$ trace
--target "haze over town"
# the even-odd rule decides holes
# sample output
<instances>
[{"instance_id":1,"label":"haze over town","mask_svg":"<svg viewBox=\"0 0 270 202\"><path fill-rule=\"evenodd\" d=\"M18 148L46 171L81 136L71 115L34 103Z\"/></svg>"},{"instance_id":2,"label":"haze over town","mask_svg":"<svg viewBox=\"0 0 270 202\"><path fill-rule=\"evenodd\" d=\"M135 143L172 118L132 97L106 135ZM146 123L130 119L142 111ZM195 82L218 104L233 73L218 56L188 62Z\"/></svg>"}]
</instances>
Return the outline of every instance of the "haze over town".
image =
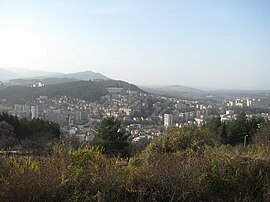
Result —
<instances>
[{"instance_id":1,"label":"haze over town","mask_svg":"<svg viewBox=\"0 0 270 202\"><path fill-rule=\"evenodd\" d=\"M110 78L124 80L139 85L170 84L177 84L214 89L269 89L270 83L268 76L270 72L270 61L269 57L270 41L270 16L269 12L270 4L268 0L253 1L249 0L229 1L189 1L185 0L177 1L156 1L151 0L125 1L118 0L98 1L38 1L0 0L0 67L10 69L15 67L35 69L57 72L75 72L87 70L102 73Z\"/></svg>"},{"instance_id":2,"label":"haze over town","mask_svg":"<svg viewBox=\"0 0 270 202\"><path fill-rule=\"evenodd\" d=\"M0 0L0 201L135 201L255 201L270 201L270 56L270 0L264 0L81 0Z\"/></svg>"}]
</instances>

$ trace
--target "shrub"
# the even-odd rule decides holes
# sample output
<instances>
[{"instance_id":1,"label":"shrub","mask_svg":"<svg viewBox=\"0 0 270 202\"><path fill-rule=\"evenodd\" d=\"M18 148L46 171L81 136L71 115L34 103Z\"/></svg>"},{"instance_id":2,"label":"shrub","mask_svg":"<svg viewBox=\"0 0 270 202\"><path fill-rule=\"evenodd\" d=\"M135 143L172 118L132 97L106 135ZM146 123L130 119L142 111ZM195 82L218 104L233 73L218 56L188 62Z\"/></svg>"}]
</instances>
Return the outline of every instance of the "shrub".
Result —
<instances>
[{"instance_id":1,"label":"shrub","mask_svg":"<svg viewBox=\"0 0 270 202\"><path fill-rule=\"evenodd\" d=\"M72 149L69 144L51 144L47 149L47 155L39 156L0 156L0 201L7 201L270 201L270 160L269 156L270 145L250 145L246 148L218 145L201 130L190 128L191 129L172 130L161 140L150 144L142 153L136 156L128 163L123 158L106 156L101 150L87 145Z\"/></svg>"}]
</instances>

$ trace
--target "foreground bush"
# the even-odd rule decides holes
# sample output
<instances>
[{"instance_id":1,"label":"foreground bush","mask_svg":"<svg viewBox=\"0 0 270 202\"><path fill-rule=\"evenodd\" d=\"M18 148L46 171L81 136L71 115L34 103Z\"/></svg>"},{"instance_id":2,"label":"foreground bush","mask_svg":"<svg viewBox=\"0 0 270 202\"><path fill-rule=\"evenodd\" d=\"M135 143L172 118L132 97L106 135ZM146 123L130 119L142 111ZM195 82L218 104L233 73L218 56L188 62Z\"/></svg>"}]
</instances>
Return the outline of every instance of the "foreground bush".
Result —
<instances>
[{"instance_id":1,"label":"foreground bush","mask_svg":"<svg viewBox=\"0 0 270 202\"><path fill-rule=\"evenodd\" d=\"M270 145L252 145L247 148L215 145L209 138L204 139L205 134L197 131L190 132L191 140L186 137L181 131L172 138L178 141L178 138L188 140L184 145L182 140L172 146L167 136L159 142L150 144L141 154L135 157L128 163L124 159L117 157L112 158L105 156L101 150L86 146L75 149L70 148L66 145L58 145L50 147L50 153L46 156L0 156L0 201L7 201L270 201L270 160L269 155Z\"/></svg>"},{"instance_id":2,"label":"foreground bush","mask_svg":"<svg viewBox=\"0 0 270 202\"><path fill-rule=\"evenodd\" d=\"M122 195L126 193L124 188L125 182L125 166L126 162L119 158L110 159L103 155L101 151L97 149L88 147L83 147L76 149L67 149L65 146L61 145L53 148L52 154L46 157L34 156L2 156L0 166L0 201L64 201L68 200L73 201L90 201L119 200ZM125 195L123 198L127 198Z\"/></svg>"},{"instance_id":3,"label":"foreground bush","mask_svg":"<svg viewBox=\"0 0 270 202\"><path fill-rule=\"evenodd\" d=\"M65 154L62 149L59 152L55 151L53 155L45 157L21 156L1 156L0 183L0 198L4 201L31 201L50 200L55 201L61 197L61 183L60 179L67 165Z\"/></svg>"}]
</instances>

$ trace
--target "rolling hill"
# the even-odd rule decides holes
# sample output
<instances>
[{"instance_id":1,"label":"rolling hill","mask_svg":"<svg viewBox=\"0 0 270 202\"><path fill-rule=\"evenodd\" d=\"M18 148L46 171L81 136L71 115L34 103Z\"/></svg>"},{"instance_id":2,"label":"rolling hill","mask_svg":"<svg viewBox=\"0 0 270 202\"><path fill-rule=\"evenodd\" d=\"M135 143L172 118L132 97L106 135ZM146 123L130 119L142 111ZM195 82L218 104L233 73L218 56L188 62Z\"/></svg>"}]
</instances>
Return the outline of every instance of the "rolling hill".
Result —
<instances>
[{"instance_id":1,"label":"rolling hill","mask_svg":"<svg viewBox=\"0 0 270 202\"><path fill-rule=\"evenodd\" d=\"M4 86L0 86L0 99L7 99L11 103L24 103L29 100L34 99L40 96L48 96L49 98L61 96L65 96L82 99L88 101L97 101L104 95L108 94L107 88L115 87L119 88L123 88L125 90L129 90L143 92L141 89L134 85L123 81L109 80L95 80L93 81L77 81L62 83L47 85L43 87L35 88L28 86L18 85Z\"/></svg>"},{"instance_id":2,"label":"rolling hill","mask_svg":"<svg viewBox=\"0 0 270 202\"><path fill-rule=\"evenodd\" d=\"M17 73L4 69L1 68L0 71L0 81L7 81L11 79L19 78L21 75Z\"/></svg>"},{"instance_id":3,"label":"rolling hill","mask_svg":"<svg viewBox=\"0 0 270 202\"><path fill-rule=\"evenodd\" d=\"M211 93L207 91L200 90L198 89L180 85L168 85L164 86L147 86L149 87L140 86L143 90L150 93L159 95L175 97L188 98L190 99L195 98L202 98L210 95Z\"/></svg>"},{"instance_id":4,"label":"rolling hill","mask_svg":"<svg viewBox=\"0 0 270 202\"><path fill-rule=\"evenodd\" d=\"M74 73L64 74L63 77L58 77L61 78L73 78L79 80L93 80L98 79L105 80L109 80L111 79L99 73L97 73L90 71L84 71L82 72L78 72Z\"/></svg>"},{"instance_id":5,"label":"rolling hill","mask_svg":"<svg viewBox=\"0 0 270 202\"><path fill-rule=\"evenodd\" d=\"M10 80L13 80L13 82L17 83L20 78L19 83L23 83L22 79L31 80L37 80L41 81L45 79L62 79L66 78L76 80L86 80L84 81L100 79L103 80L109 80L111 79L107 77L99 73L98 73L91 71L86 71L71 73L59 73L36 70L29 69L23 68L19 68L5 69L1 68L0 71L0 81L2 81L6 82Z\"/></svg>"}]
</instances>

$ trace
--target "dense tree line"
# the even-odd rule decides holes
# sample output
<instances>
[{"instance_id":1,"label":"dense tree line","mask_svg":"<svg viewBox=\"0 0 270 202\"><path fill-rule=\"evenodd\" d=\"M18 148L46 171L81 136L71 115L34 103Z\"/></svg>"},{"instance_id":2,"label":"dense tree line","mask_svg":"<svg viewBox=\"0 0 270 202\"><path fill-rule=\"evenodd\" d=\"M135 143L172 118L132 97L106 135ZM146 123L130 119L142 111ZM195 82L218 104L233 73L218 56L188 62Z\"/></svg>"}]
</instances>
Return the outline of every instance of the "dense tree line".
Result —
<instances>
[{"instance_id":1,"label":"dense tree line","mask_svg":"<svg viewBox=\"0 0 270 202\"><path fill-rule=\"evenodd\" d=\"M58 124L40 119L34 119L30 120L24 119L20 119L16 116L11 115L6 113L0 113L0 129L1 147L6 149L7 148L11 148L17 145L28 144L30 141L32 145L36 143L34 142L39 142L40 140L44 140L44 142L40 142L40 144L46 144L49 140L56 139L60 139L60 127Z\"/></svg>"},{"instance_id":2,"label":"dense tree line","mask_svg":"<svg viewBox=\"0 0 270 202\"><path fill-rule=\"evenodd\" d=\"M268 123L265 119L256 117L248 118L245 113L241 113L236 118L236 119L229 122L222 122L219 117L211 118L203 128L191 127L185 127L182 129L172 128L167 131L167 135L164 136L161 141L165 144L176 145L182 148L187 148L189 144L196 142L203 145L228 145L235 146L240 144L243 145L245 140L245 145L252 143L254 135L258 133L262 127L264 131ZM118 155L125 156L129 156L132 152L130 151L135 150L138 154L145 146L141 149L135 148L137 144L131 145L128 139L131 135L122 129L120 121L113 117L105 117L97 127L97 135L94 142L94 145L102 148L105 154L112 156ZM169 146L164 148L169 150L168 151L176 149Z\"/></svg>"},{"instance_id":3,"label":"dense tree line","mask_svg":"<svg viewBox=\"0 0 270 202\"><path fill-rule=\"evenodd\" d=\"M237 115L236 119L228 122L222 122L220 118L220 117L210 119L203 129L207 131L210 134L212 134L219 139L219 141L223 144L229 144L233 146L244 143L243 142L246 137L247 142L251 144L253 137L256 132L260 130L260 129L266 122L263 118L253 117L249 119L246 115L245 113L239 113L241 114Z\"/></svg>"}]
</instances>

